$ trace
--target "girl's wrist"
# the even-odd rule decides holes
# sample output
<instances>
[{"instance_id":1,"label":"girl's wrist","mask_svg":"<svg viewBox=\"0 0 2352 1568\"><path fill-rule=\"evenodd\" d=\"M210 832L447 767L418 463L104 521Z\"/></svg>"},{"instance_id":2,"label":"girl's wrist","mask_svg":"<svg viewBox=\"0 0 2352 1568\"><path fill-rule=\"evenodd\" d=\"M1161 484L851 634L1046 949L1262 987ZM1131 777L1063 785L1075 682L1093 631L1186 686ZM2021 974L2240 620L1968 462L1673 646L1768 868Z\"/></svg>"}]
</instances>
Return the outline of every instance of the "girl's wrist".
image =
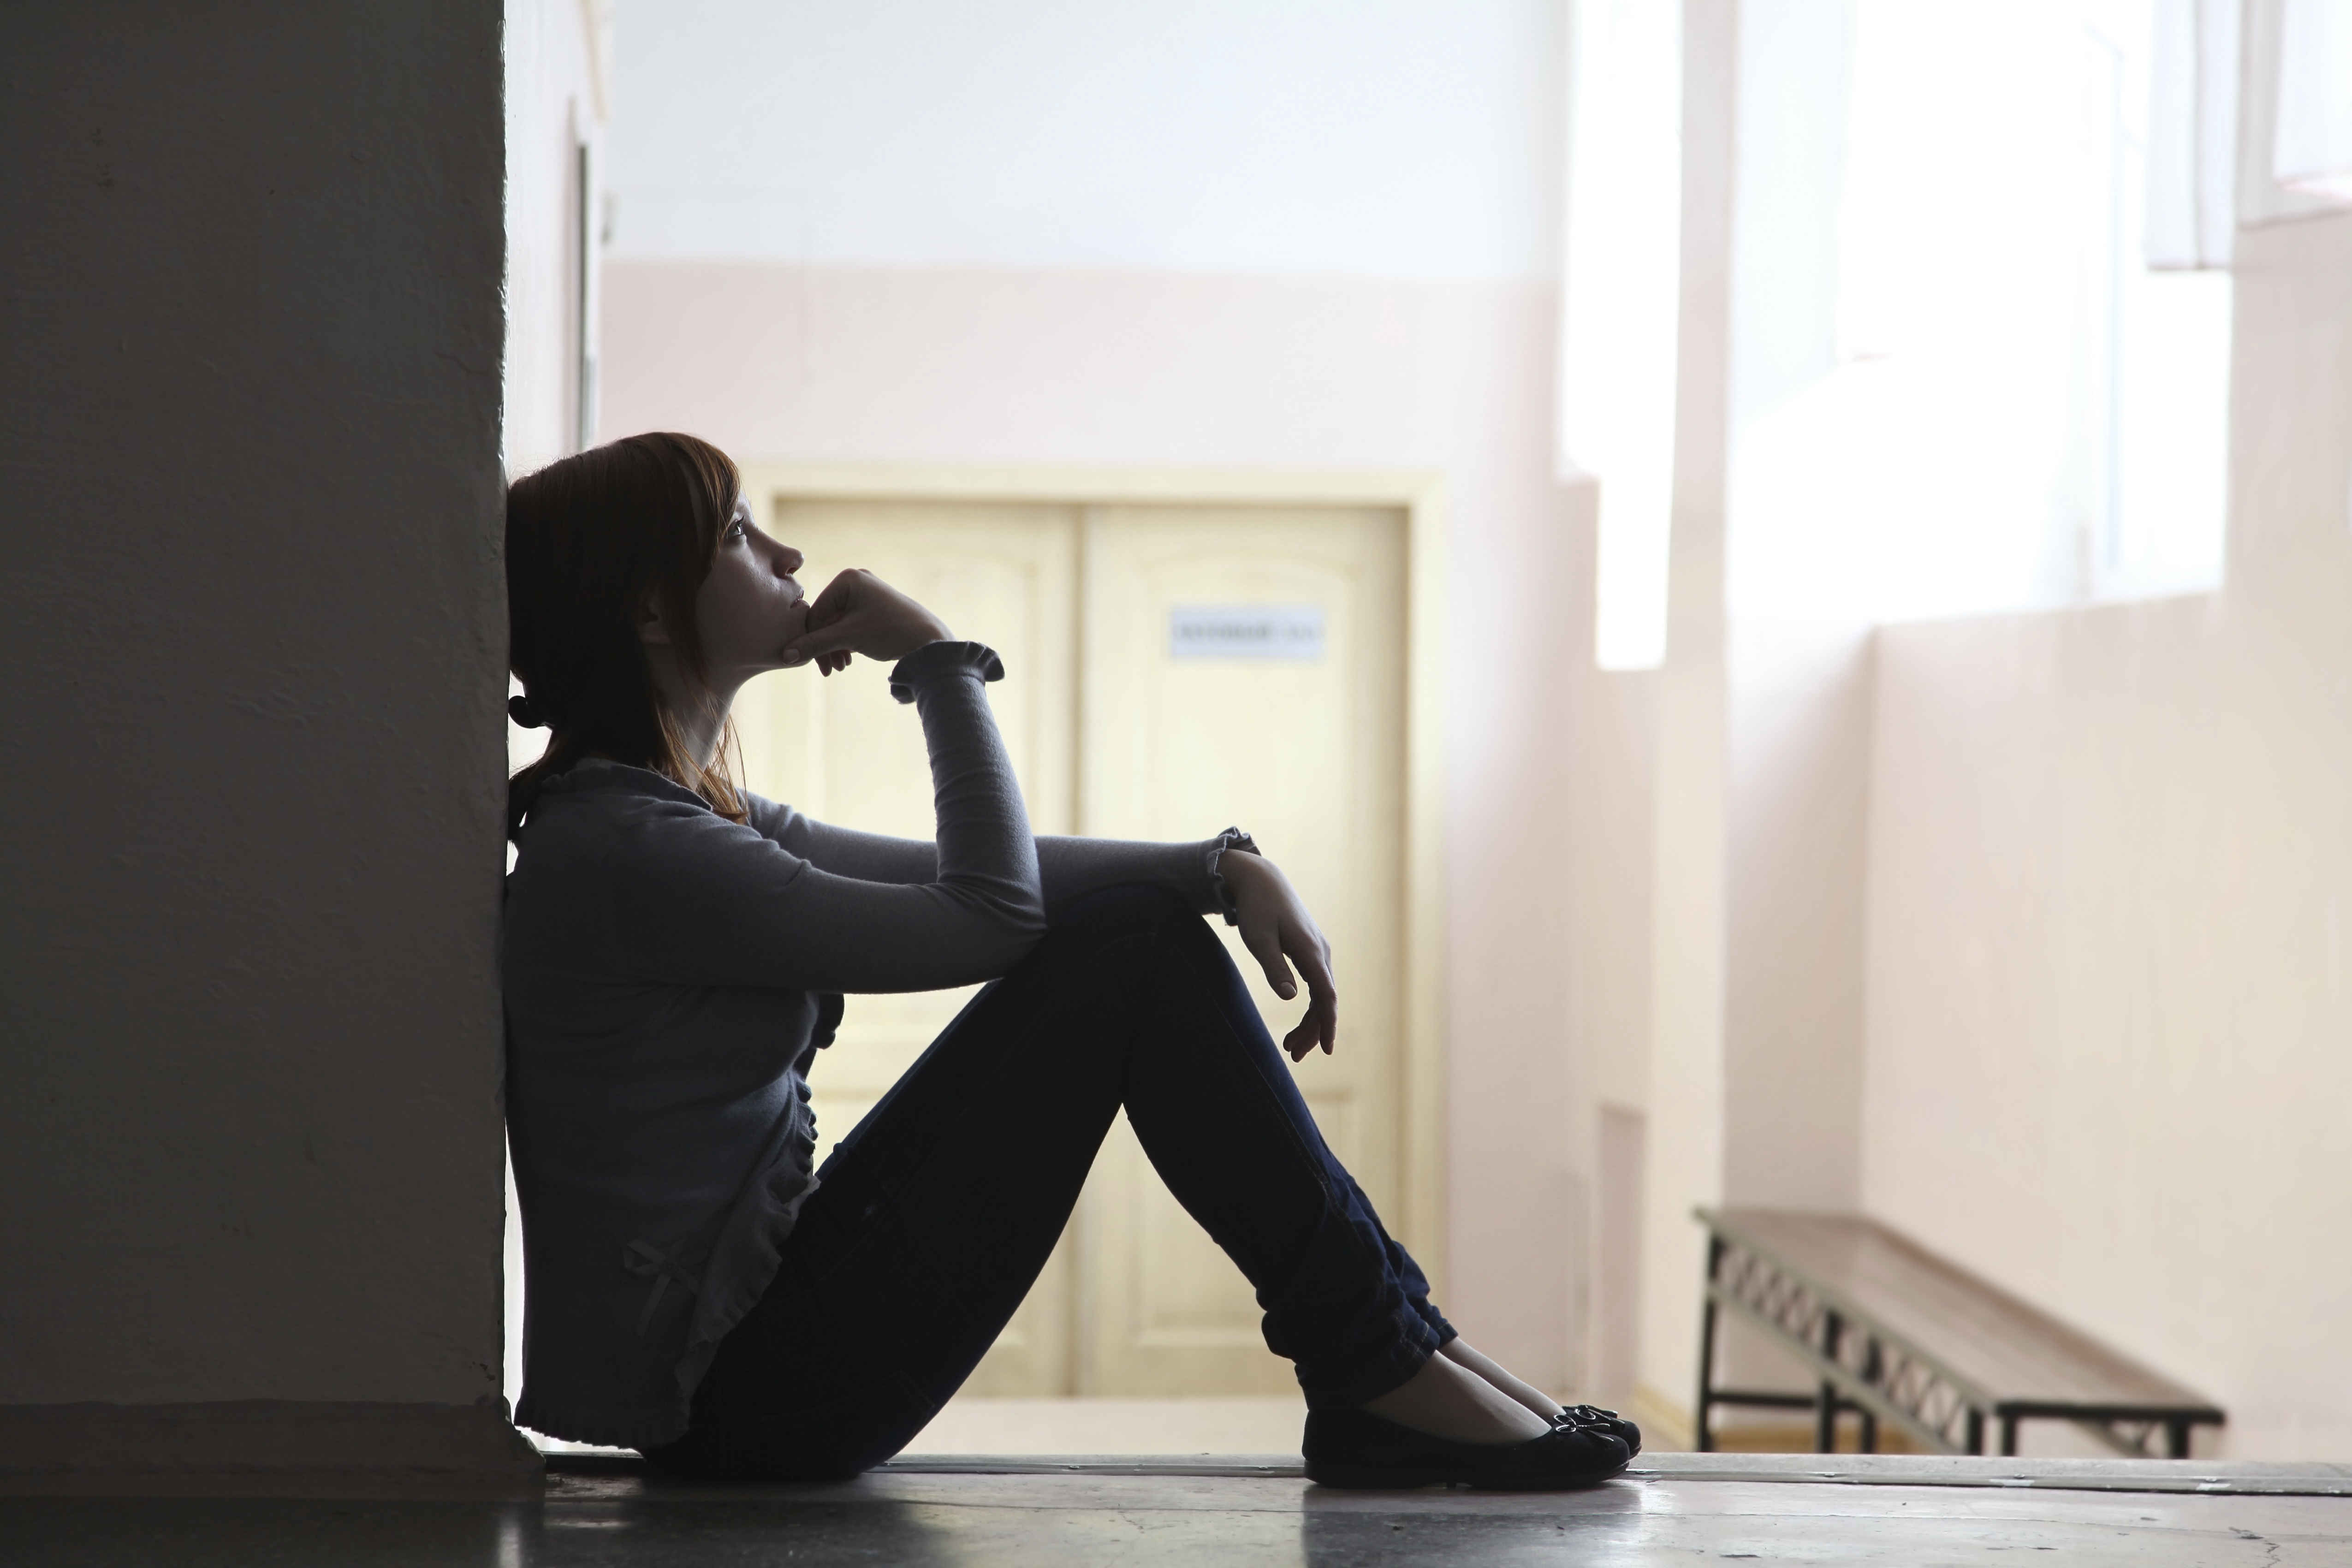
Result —
<instances>
[{"instance_id":1,"label":"girl's wrist","mask_svg":"<svg viewBox=\"0 0 2352 1568\"><path fill-rule=\"evenodd\" d=\"M1250 879L1272 868L1260 856L1255 842L1246 832L1234 826L1212 841L1206 863L1213 902L1231 924L1236 917L1238 894Z\"/></svg>"}]
</instances>

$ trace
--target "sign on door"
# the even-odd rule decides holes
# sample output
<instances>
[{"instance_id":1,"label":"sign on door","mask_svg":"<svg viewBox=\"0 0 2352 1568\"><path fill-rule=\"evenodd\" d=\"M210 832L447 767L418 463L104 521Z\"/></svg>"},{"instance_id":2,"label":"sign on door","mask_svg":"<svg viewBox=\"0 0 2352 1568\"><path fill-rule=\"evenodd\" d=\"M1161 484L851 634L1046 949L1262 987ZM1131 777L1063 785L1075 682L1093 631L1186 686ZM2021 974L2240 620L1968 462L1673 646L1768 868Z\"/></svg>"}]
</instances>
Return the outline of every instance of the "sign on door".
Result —
<instances>
[{"instance_id":1,"label":"sign on door","mask_svg":"<svg viewBox=\"0 0 2352 1568\"><path fill-rule=\"evenodd\" d=\"M1180 605L1171 608L1170 655L1176 659L1247 659L1319 663L1324 657L1326 639L1324 608L1317 605L1221 606Z\"/></svg>"}]
</instances>

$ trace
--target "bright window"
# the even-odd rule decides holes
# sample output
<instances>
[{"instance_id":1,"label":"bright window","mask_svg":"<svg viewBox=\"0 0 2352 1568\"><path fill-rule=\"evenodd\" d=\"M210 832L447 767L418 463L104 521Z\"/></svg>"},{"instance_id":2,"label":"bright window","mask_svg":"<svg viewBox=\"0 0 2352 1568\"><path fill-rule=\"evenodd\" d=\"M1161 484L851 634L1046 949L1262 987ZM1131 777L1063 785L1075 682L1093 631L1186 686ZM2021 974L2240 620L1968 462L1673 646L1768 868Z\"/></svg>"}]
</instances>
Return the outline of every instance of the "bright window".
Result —
<instances>
[{"instance_id":1,"label":"bright window","mask_svg":"<svg viewBox=\"0 0 2352 1568\"><path fill-rule=\"evenodd\" d=\"M1601 668L1638 669L1662 663L1665 647L1680 295L1682 47L1679 5L1654 0L1579 0L1574 11L1559 437L1562 466L1596 480L1599 503L1595 654Z\"/></svg>"},{"instance_id":2,"label":"bright window","mask_svg":"<svg viewBox=\"0 0 2352 1568\"><path fill-rule=\"evenodd\" d=\"M2218 584L2222 560L2231 289L2226 271L2151 271L2145 247L2153 7L2148 0L1982 0L1966 6L1862 0L1854 13L1839 227L1834 370L1742 431L1734 531L1752 530L1745 586L1770 608L1811 595L1873 620L1962 614L2195 590Z\"/></svg>"}]
</instances>

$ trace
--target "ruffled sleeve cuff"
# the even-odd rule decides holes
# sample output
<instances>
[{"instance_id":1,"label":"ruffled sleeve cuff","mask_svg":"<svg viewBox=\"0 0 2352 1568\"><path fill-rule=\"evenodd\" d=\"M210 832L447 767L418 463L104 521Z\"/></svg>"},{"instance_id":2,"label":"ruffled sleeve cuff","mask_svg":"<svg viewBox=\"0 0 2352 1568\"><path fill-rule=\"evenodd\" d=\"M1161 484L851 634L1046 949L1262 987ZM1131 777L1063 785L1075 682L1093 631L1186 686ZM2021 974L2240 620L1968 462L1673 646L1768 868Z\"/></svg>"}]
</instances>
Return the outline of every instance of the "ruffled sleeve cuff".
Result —
<instances>
[{"instance_id":1,"label":"ruffled sleeve cuff","mask_svg":"<svg viewBox=\"0 0 2352 1568\"><path fill-rule=\"evenodd\" d=\"M1229 888L1222 875L1222 859L1228 851L1237 850L1255 855L1260 852L1252 837L1245 831L1234 826L1226 829L1208 844L1205 854L1205 868L1216 911L1222 913L1228 926L1237 924L1237 910Z\"/></svg>"},{"instance_id":2,"label":"ruffled sleeve cuff","mask_svg":"<svg viewBox=\"0 0 2352 1568\"><path fill-rule=\"evenodd\" d=\"M963 641L940 640L922 646L896 662L889 674L889 688L894 699L902 703L913 702L918 687L925 682L962 673L975 674L984 682L1002 680L1005 672L997 653L983 644Z\"/></svg>"}]
</instances>

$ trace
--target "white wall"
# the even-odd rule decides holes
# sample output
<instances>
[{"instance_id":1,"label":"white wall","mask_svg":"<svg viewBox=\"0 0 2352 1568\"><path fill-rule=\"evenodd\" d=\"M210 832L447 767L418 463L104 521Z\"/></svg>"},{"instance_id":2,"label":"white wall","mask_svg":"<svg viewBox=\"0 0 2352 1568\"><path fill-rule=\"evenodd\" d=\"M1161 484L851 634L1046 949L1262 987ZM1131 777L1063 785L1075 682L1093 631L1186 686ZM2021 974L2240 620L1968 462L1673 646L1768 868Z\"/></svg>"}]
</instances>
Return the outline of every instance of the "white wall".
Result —
<instances>
[{"instance_id":1,"label":"white wall","mask_svg":"<svg viewBox=\"0 0 2352 1568\"><path fill-rule=\"evenodd\" d=\"M1868 600L1839 570L1851 540L1824 536L1820 468L1776 462L1777 418L1835 370L1840 195L1852 19L1848 5L1814 0L1748 0L1740 6L1729 354L1730 453L1723 612L1727 619L1728 846L1726 1189L1743 1203L1822 1209L1850 1209L1858 1200L1858 1109L1862 1042L1862 911L1870 679Z\"/></svg>"},{"instance_id":2,"label":"white wall","mask_svg":"<svg viewBox=\"0 0 2352 1568\"><path fill-rule=\"evenodd\" d=\"M603 249L593 243L589 248L591 310L582 312L576 234L579 212L578 148L590 148L592 184L597 180L606 107L609 38L597 23L605 7L595 0L506 0L504 42L507 257L503 438L508 472L518 477L577 448L580 340L583 314L594 349L594 275ZM591 236L601 227L603 215L591 208Z\"/></svg>"},{"instance_id":3,"label":"white wall","mask_svg":"<svg viewBox=\"0 0 2352 1568\"><path fill-rule=\"evenodd\" d=\"M1683 297L1666 660L1657 675L1654 781L1646 1203L1641 1291L1644 1313L1639 1370L1646 1415L1688 1388L1703 1248L1690 1209L1724 1198L1726 914L1728 817L1725 583L1736 137L1738 10L1735 0L1694 0L1685 6Z\"/></svg>"},{"instance_id":4,"label":"white wall","mask_svg":"<svg viewBox=\"0 0 2352 1568\"><path fill-rule=\"evenodd\" d=\"M499 1401L499 1001L494 971L500 816L499 518L499 9L482 0L346 4L9 7L0 24L0 279L5 540L0 658L9 672L9 721L0 733L0 1468L295 1464L494 1469L518 1463Z\"/></svg>"},{"instance_id":5,"label":"white wall","mask_svg":"<svg viewBox=\"0 0 2352 1568\"><path fill-rule=\"evenodd\" d=\"M2242 231L2238 237L2229 583L2218 595L2050 615L1891 628L1882 632L1872 773L1864 1199L1873 1212L2210 1394L2231 1411L2224 1451L2247 1458L2352 1458L2352 1258L2343 1244L2352 1230L2352 1002L2346 946L2352 912L2352 216Z\"/></svg>"},{"instance_id":6,"label":"white wall","mask_svg":"<svg viewBox=\"0 0 2352 1568\"><path fill-rule=\"evenodd\" d=\"M1577 1131L1565 1141L1588 1199L1587 1244L1570 1250L1571 1325L1587 1331L1570 1363L1572 1384L1616 1408L1632 1404L1640 1374L1643 1149L1649 1125L1655 846L1658 672L1603 672L1591 658L1596 564L1594 490L1574 490L1564 531L1575 554L1569 572L1564 635L1586 637L1570 661L1568 701L1558 714L1566 771L1553 784L1552 797L1566 818L1566 903L1554 941L1567 991L1568 1124ZM1618 1133L1613 1164L1604 1157L1601 1131L1605 1117Z\"/></svg>"},{"instance_id":7,"label":"white wall","mask_svg":"<svg viewBox=\"0 0 2352 1568\"><path fill-rule=\"evenodd\" d=\"M1731 403L1725 582L1727 792L1723 1178L1726 1199L1743 1205L1843 1212L1860 1203L1859 1117L1864 1035L1863 935L1872 670L1868 603L1838 517L1822 506L1825 477L1814 448L1789 462L1783 419L1837 370L1840 213L1853 18L1849 5L1820 0L1742 0L1739 21L1728 395ZM1726 1329L1726 1377L1746 1386L1801 1384L1786 1360L1737 1321ZM1696 1342L1689 1329L1660 1325L1678 1352Z\"/></svg>"},{"instance_id":8,"label":"white wall","mask_svg":"<svg viewBox=\"0 0 2352 1568\"><path fill-rule=\"evenodd\" d=\"M1562 11L1556 0L1475 0L1441 6L1400 0L1208 0L1185 5L1087 5L1034 0L959 6L916 0L700 0L630 5L622 18L611 182L617 197L616 257L761 259L833 265L1100 267L1218 273L1273 271L1434 279L1548 276L1553 243Z\"/></svg>"},{"instance_id":9,"label":"white wall","mask_svg":"<svg viewBox=\"0 0 2352 1568\"><path fill-rule=\"evenodd\" d=\"M1727 162L1734 172L1728 244L1687 237L1672 640L1655 699L1648 1237L1641 1375L1654 1413L1686 1409L1696 1338L1697 1201L1863 1209L2217 1398L2233 1419L2214 1447L2239 1457L2330 1458L2352 1450L2352 1365L2338 1332L2352 1289L2340 1243L2352 1212L2352 1152L2339 1113L2352 1070L2339 907L2352 902L2352 839L2341 798L2352 764L2352 218L2315 219L2242 233L2237 261L2228 585L2198 598L1870 629L1852 546L1820 525L1825 475L1791 462L1780 416L1822 383L1834 276L1820 201L1840 153L1818 110L1834 95L1839 5L1784 0L1689 5L1686 230L1717 212L1708 182ZM1620 935L1580 914L1570 939L1587 968L1622 947ZM1788 1371L1752 1342L1729 1347L1738 1381L1767 1384ZM2029 1426L2029 1451L2084 1441Z\"/></svg>"},{"instance_id":10,"label":"white wall","mask_svg":"<svg viewBox=\"0 0 2352 1568\"><path fill-rule=\"evenodd\" d=\"M1862 919L1870 676L1867 610L1836 573L1842 540L1827 536L1816 504L1823 475L1780 463L1774 424L1832 368L1849 7L1838 0L1695 0L1685 6L1684 306L1669 638L1657 706L1648 1160L1639 1380L1642 1408L1678 1442L1695 1389L1704 1234L1691 1210L1719 1204L1843 1210L1858 1203L1862 1045ZM1737 1321L1726 1328L1722 1373L1747 1387L1788 1382L1788 1362ZM1580 928L1580 947L1612 940Z\"/></svg>"},{"instance_id":11,"label":"white wall","mask_svg":"<svg viewBox=\"0 0 2352 1568\"><path fill-rule=\"evenodd\" d=\"M1705 1202L1874 1212L2232 1403L2290 1372L2344 1289L2318 1262L2317 1218L2285 1266L2274 1238L2207 1213L2201 1244L2282 1291L2256 1309L2169 1231L2188 1201L2143 1178L2216 1085L2195 1076L2150 1100L2127 1051L2087 1043L2187 1030L2204 1039L2208 957L2109 928L2201 929L2216 901L2172 826L2135 805L2160 781L2167 812L2233 815L2237 784L2201 755L2189 771L2147 749L2158 731L2213 739L2273 707L2281 681L2214 639L2211 605L1873 631L1873 541L1915 528L1897 488L1859 509L1833 504L1846 455L1819 441L1817 391L1834 381L1840 180L1851 7L1835 0L1710 0L1687 5L1685 305L1671 640L1655 696L1648 1078L1649 1157L1641 1370L1644 1409L1672 1420L1687 1408L1696 1350L1699 1235L1688 1209ZM2310 283L2328 263L2286 249L2241 277L2271 302L2240 317L2238 459L2290 428L2273 407L2293 401L2306 429L2336 405L2286 389L2281 346L2252 346L2268 318L2305 353L2341 340L2346 314ZM2293 1416L2242 1410L2235 1451L2303 1454L2336 1406L2323 1396ZM2342 532L2345 487L2330 439L2281 458L2328 504L2330 551ZM1734 1325L1726 1350L1734 1381L1803 1383L1792 1365ZM1584 973L1616 957L1622 935L1581 911L1570 937ZM2282 557L2250 549L2242 493L2225 607L2251 603L2242 574ZM2065 817L2088 790L2104 816L2092 859ZM2239 1101L2240 1112L2294 1125L2275 1082ZM2076 687L2132 683L2128 725ZM2201 1341L2149 1305L2161 1279L2200 1325ZM2285 578L2307 594L2333 559L2302 556ZM2163 979L2124 986L2116 943ZM1604 1043L1591 1082L1617 1080L1622 1044ZM1623 771L1591 799L1625 817ZM2307 801L2277 824L2308 839ZM2284 997L2335 980L2308 970ZM2254 1350L2301 1334L2293 1352Z\"/></svg>"}]
</instances>

